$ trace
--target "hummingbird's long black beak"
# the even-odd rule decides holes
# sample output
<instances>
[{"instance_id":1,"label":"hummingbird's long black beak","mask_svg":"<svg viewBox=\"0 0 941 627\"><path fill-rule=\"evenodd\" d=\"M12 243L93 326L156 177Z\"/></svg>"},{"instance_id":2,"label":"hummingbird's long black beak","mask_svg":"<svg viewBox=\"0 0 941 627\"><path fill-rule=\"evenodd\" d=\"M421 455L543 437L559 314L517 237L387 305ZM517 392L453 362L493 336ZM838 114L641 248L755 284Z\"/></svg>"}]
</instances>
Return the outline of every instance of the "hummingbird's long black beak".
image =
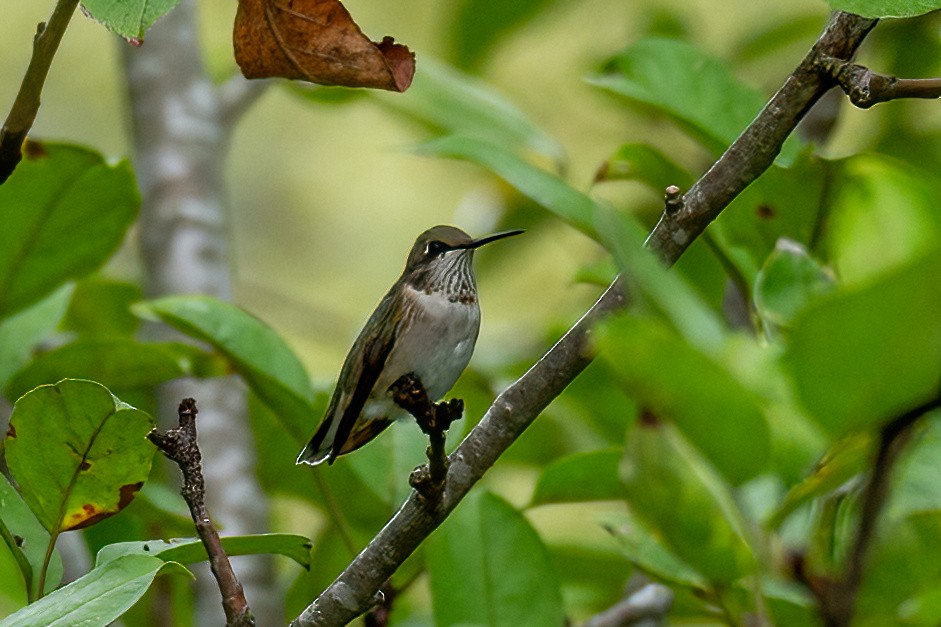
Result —
<instances>
[{"instance_id":1,"label":"hummingbird's long black beak","mask_svg":"<svg viewBox=\"0 0 941 627\"><path fill-rule=\"evenodd\" d=\"M466 245L458 247L464 249L474 249L497 240L512 236L518 235L523 233L523 230L511 230L483 237L473 241Z\"/></svg>"}]
</instances>

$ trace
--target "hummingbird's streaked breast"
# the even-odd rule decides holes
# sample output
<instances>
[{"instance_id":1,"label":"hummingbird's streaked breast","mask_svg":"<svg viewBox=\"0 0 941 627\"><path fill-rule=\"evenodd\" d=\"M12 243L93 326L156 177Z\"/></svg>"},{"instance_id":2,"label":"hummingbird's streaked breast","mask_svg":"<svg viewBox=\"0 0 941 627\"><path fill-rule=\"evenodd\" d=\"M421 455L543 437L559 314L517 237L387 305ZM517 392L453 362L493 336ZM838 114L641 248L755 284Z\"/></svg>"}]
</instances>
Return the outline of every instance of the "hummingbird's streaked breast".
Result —
<instances>
[{"instance_id":1,"label":"hummingbird's streaked breast","mask_svg":"<svg viewBox=\"0 0 941 627\"><path fill-rule=\"evenodd\" d=\"M519 232L509 232L476 240L454 227L438 226L423 232L415 242L402 275L382 300L355 342L343 365L338 383L324 418L315 434L298 458L298 463L316 464L352 451L369 441L395 420L409 415L391 399L389 388L405 374L416 375L431 401L437 401L451 388L470 361L479 332L480 312L472 263L474 250L481 245Z\"/></svg>"}]
</instances>

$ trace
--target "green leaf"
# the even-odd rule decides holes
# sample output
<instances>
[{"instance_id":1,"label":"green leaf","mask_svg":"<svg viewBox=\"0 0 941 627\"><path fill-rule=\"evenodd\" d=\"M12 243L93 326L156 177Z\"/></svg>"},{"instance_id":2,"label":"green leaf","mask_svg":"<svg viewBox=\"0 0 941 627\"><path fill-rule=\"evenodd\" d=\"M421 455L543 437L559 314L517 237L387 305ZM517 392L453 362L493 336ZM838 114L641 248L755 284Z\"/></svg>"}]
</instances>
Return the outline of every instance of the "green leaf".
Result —
<instances>
[{"instance_id":1,"label":"green leaf","mask_svg":"<svg viewBox=\"0 0 941 627\"><path fill-rule=\"evenodd\" d=\"M6 477L2 476L0 480L0 522L11 536L3 538L9 543L10 538L14 540L11 551L20 553L28 569L23 568L23 561L19 560L24 579L29 581L26 588L29 599L33 601L37 596L41 569L49 543L50 536ZM46 575L45 592L50 592L58 586L63 574L63 565L58 551L54 551Z\"/></svg>"},{"instance_id":2,"label":"green leaf","mask_svg":"<svg viewBox=\"0 0 941 627\"><path fill-rule=\"evenodd\" d=\"M153 557L138 555L127 555L92 570L75 581L0 621L0 627L68 627L76 625L106 625L117 619L144 595L154 578L162 572L189 574L185 567Z\"/></svg>"},{"instance_id":3,"label":"green leaf","mask_svg":"<svg viewBox=\"0 0 941 627\"><path fill-rule=\"evenodd\" d=\"M628 494L628 503L632 513L659 533L673 553L712 582L727 584L753 572L757 566L741 526L741 517L727 487L670 424L641 419L628 437L627 449L621 469L621 475Z\"/></svg>"},{"instance_id":4,"label":"green leaf","mask_svg":"<svg viewBox=\"0 0 941 627\"><path fill-rule=\"evenodd\" d=\"M937 0L828 0L828 4L832 9L852 13L870 18L903 17L911 17L921 15L941 8L941 3Z\"/></svg>"},{"instance_id":5,"label":"green leaf","mask_svg":"<svg viewBox=\"0 0 941 627\"><path fill-rule=\"evenodd\" d=\"M447 39L451 44L454 58L459 66L466 68L476 68L480 66L491 49L515 30L548 8L556 4L556 0L519 0L512 2L505 2L501 0L464 0L459 5Z\"/></svg>"},{"instance_id":6,"label":"green leaf","mask_svg":"<svg viewBox=\"0 0 941 627\"><path fill-rule=\"evenodd\" d=\"M725 334L722 322L717 316L681 278L668 270L644 245L645 232L642 226L629 215L605 209L598 214L598 227L604 242L633 287L637 288L660 308L673 325L690 343L710 352L716 351L721 347Z\"/></svg>"},{"instance_id":7,"label":"green leaf","mask_svg":"<svg viewBox=\"0 0 941 627\"><path fill-rule=\"evenodd\" d=\"M849 284L864 283L886 272L917 259L935 247L941 235L941 216L937 210L937 199L941 192L941 186L932 174L919 172L908 165L878 155L861 155L846 160L835 183L827 243L833 265L841 282Z\"/></svg>"},{"instance_id":8,"label":"green leaf","mask_svg":"<svg viewBox=\"0 0 941 627\"><path fill-rule=\"evenodd\" d=\"M941 550L941 511L930 511L907 516L900 520L880 521L880 530L867 555L865 575L861 584L856 608L857 616L865 617L867 625L891 625L899 624L932 625L937 624L937 619L924 622L905 623L899 620L901 614L912 611L911 599L918 599L920 591L937 590L941 579L941 563L937 558ZM938 607L932 608L922 606L920 610L929 615L938 611Z\"/></svg>"},{"instance_id":9,"label":"green leaf","mask_svg":"<svg viewBox=\"0 0 941 627\"><path fill-rule=\"evenodd\" d=\"M449 136L419 146L415 151L419 154L461 159L475 163L498 175L523 194L591 237L596 238L595 221L596 205L588 196L570 186L558 177L535 166L501 146L476 139L457 136Z\"/></svg>"},{"instance_id":10,"label":"green leaf","mask_svg":"<svg viewBox=\"0 0 941 627\"><path fill-rule=\"evenodd\" d=\"M87 274L102 265L120 245L127 230L136 218L140 202L133 173L127 161L109 166L99 154L79 147L57 144L41 144L31 150L34 155L25 159L6 183L0 187L0 213L3 217L4 246L0 248L0 318L6 317L38 301L66 281Z\"/></svg>"},{"instance_id":11,"label":"green leaf","mask_svg":"<svg viewBox=\"0 0 941 627\"><path fill-rule=\"evenodd\" d=\"M698 590L708 589L708 582L705 577L683 561L661 543L637 521L630 520L621 524L607 526L608 530L617 540L632 564L651 576L662 582Z\"/></svg>"},{"instance_id":12,"label":"green leaf","mask_svg":"<svg viewBox=\"0 0 941 627\"><path fill-rule=\"evenodd\" d=\"M565 151L558 142L538 127L496 89L472 76L429 58L422 57L421 67L406 95L373 92L373 96L385 106L423 124L439 134L454 135L475 139L508 148L519 148L536 152L549 158L561 169L566 161Z\"/></svg>"},{"instance_id":13,"label":"green leaf","mask_svg":"<svg viewBox=\"0 0 941 627\"><path fill-rule=\"evenodd\" d=\"M796 510L811 500L831 492L844 484L854 476L863 471L872 454L872 438L869 434L861 433L852 435L837 441L817 464L806 478L791 489L785 498L768 520L767 526L773 529L778 527Z\"/></svg>"},{"instance_id":14,"label":"green leaf","mask_svg":"<svg viewBox=\"0 0 941 627\"><path fill-rule=\"evenodd\" d=\"M811 306L795 321L785 359L802 403L814 418L832 434L841 435L880 424L936 395L941 380L941 283L938 279L941 257L940 250L864 286L832 295Z\"/></svg>"},{"instance_id":15,"label":"green leaf","mask_svg":"<svg viewBox=\"0 0 941 627\"><path fill-rule=\"evenodd\" d=\"M660 151L646 144L629 143L622 146L604 163L601 170L596 177L596 181L614 181L623 180L643 182L660 194L670 185L677 185L683 190L689 189L694 181L692 176L687 170L670 159Z\"/></svg>"},{"instance_id":16,"label":"green leaf","mask_svg":"<svg viewBox=\"0 0 941 627\"><path fill-rule=\"evenodd\" d=\"M0 619L27 605L29 603L23 570L18 562L24 559L21 554L17 555L15 547L11 548L10 543L0 541L0 581L4 581L4 585L0 587ZM0 531L5 534L0 520Z\"/></svg>"},{"instance_id":17,"label":"green leaf","mask_svg":"<svg viewBox=\"0 0 941 627\"><path fill-rule=\"evenodd\" d=\"M143 317L160 320L193 337L210 343L226 357L254 391L278 416L283 425L293 434L302 437L308 433L317 416L314 407L314 392L305 369L298 358L276 332L262 321L234 305L206 296L172 296L135 305L134 312Z\"/></svg>"},{"instance_id":18,"label":"green leaf","mask_svg":"<svg viewBox=\"0 0 941 627\"><path fill-rule=\"evenodd\" d=\"M0 321L0 387L4 386L12 375L26 362L29 355L38 342L53 332L66 311L72 291L72 285L67 285L54 292L50 296L10 317Z\"/></svg>"},{"instance_id":19,"label":"green leaf","mask_svg":"<svg viewBox=\"0 0 941 627\"><path fill-rule=\"evenodd\" d=\"M522 515L509 504L493 494L478 491L464 500L458 508L427 541L426 555L436 623L441 625L468 624L509 625L562 625L566 622L557 576L552 567L545 547L537 534Z\"/></svg>"},{"instance_id":20,"label":"green leaf","mask_svg":"<svg viewBox=\"0 0 941 627\"><path fill-rule=\"evenodd\" d=\"M83 0L82 5L90 16L104 25L113 32L125 38L139 43L143 41L145 32L161 17L178 4L180 0Z\"/></svg>"},{"instance_id":21,"label":"green leaf","mask_svg":"<svg viewBox=\"0 0 941 627\"><path fill-rule=\"evenodd\" d=\"M761 109L766 99L760 92L744 85L731 73L726 64L703 53L688 43L675 40L651 38L636 42L611 60L603 73L589 79L589 83L667 115L717 155L736 139ZM779 158L782 162L791 162L799 149L796 140L790 139L785 145Z\"/></svg>"},{"instance_id":22,"label":"green leaf","mask_svg":"<svg viewBox=\"0 0 941 627\"><path fill-rule=\"evenodd\" d=\"M937 468L941 455L941 413L936 410L921 420L924 427L910 446L903 458L899 460L892 487L892 492L883 517L887 520L900 520L910 515L928 512L941 512L941 487L937 480Z\"/></svg>"},{"instance_id":23,"label":"green leaf","mask_svg":"<svg viewBox=\"0 0 941 627\"><path fill-rule=\"evenodd\" d=\"M128 390L136 388L147 388L178 377L195 374L195 364L204 360L204 353L199 348L181 343L141 343L130 339L114 338L79 340L40 355L13 376L4 388L4 392L8 398L17 398L39 385L53 383L66 378L81 378L94 380L113 390Z\"/></svg>"},{"instance_id":24,"label":"green leaf","mask_svg":"<svg viewBox=\"0 0 941 627\"><path fill-rule=\"evenodd\" d=\"M196 538L182 538L184 539L158 540L114 543L106 546L99 551L96 558L96 567L100 567L109 562L126 555L134 554L155 556L167 562L176 562L182 564L189 564L207 560L207 553L202 542ZM240 536L225 536L221 538L223 548L229 556L264 554L279 554L290 558L305 568L309 570L312 545L309 539L301 535L272 533Z\"/></svg>"},{"instance_id":25,"label":"green leaf","mask_svg":"<svg viewBox=\"0 0 941 627\"><path fill-rule=\"evenodd\" d=\"M612 448L584 453L578 453L557 460L543 470L537 482L530 506L535 506L554 503L563 503L620 499L624 497L624 491L618 476L618 468L622 455L621 448Z\"/></svg>"},{"instance_id":26,"label":"green leaf","mask_svg":"<svg viewBox=\"0 0 941 627\"><path fill-rule=\"evenodd\" d=\"M79 281L76 285L62 328L85 336L100 337L131 336L135 334L140 326L140 319L130 312L130 305L142 299L142 291L138 285L97 276L92 276Z\"/></svg>"},{"instance_id":27,"label":"green leaf","mask_svg":"<svg viewBox=\"0 0 941 627\"><path fill-rule=\"evenodd\" d=\"M789 326L796 315L815 299L834 290L834 279L813 259L801 244L782 238L755 278L754 301L759 315L766 321L779 326Z\"/></svg>"},{"instance_id":28,"label":"green leaf","mask_svg":"<svg viewBox=\"0 0 941 627\"><path fill-rule=\"evenodd\" d=\"M62 531L84 527L118 512L130 502L148 476L155 447L145 438L154 425L148 415L121 402L100 384L81 380L64 380L55 385L42 386L21 397L15 404L5 445L7 463L21 494L43 526L54 536Z\"/></svg>"},{"instance_id":29,"label":"green leaf","mask_svg":"<svg viewBox=\"0 0 941 627\"><path fill-rule=\"evenodd\" d=\"M828 194L833 177L839 172L840 164L819 159L808 151L803 153L788 167L773 165L733 200L710 227L708 232L749 285L753 285L756 273L772 253L782 237L797 242L811 250L815 250L821 211L831 203Z\"/></svg>"},{"instance_id":30,"label":"green leaf","mask_svg":"<svg viewBox=\"0 0 941 627\"><path fill-rule=\"evenodd\" d=\"M753 477L767 466L771 448L768 424L762 412L759 399L722 365L689 345L662 324L652 319L622 317L608 323L600 330L598 341L602 356L618 374L636 400L656 415L675 424L727 479L736 485Z\"/></svg>"}]
</instances>

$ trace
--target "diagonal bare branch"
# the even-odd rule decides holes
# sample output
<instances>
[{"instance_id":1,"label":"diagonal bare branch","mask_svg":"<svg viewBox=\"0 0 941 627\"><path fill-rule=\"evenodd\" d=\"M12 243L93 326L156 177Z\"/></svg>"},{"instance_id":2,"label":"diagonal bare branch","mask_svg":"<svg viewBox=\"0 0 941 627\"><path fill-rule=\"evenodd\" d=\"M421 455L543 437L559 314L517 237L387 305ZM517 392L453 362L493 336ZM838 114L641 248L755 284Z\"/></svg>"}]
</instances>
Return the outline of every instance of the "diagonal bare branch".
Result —
<instances>
[{"instance_id":1,"label":"diagonal bare branch","mask_svg":"<svg viewBox=\"0 0 941 627\"><path fill-rule=\"evenodd\" d=\"M624 307L627 301L620 279L616 280L584 316L525 374L496 398L487 413L452 455L441 506L431 511L414 491L390 521L336 580L295 619L292 625L343 625L374 605L375 593L395 570L446 517L507 448L523 433L539 414L593 359L588 344L592 326L600 319ZM876 21L845 13L835 13L807 56L751 124L714 165L686 194L680 209L664 214L646 244L671 265L731 200L770 166L787 136L815 102L834 84L832 78L818 72L820 54L850 60Z\"/></svg>"}]
</instances>

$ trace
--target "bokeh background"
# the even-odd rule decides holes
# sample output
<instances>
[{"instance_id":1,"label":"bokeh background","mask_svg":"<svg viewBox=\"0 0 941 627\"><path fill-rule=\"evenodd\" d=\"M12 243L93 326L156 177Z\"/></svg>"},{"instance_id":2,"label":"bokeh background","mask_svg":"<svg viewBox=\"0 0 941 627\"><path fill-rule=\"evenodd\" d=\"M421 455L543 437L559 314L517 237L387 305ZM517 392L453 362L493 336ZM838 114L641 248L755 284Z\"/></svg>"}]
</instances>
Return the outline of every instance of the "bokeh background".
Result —
<instances>
[{"instance_id":1,"label":"bokeh background","mask_svg":"<svg viewBox=\"0 0 941 627\"><path fill-rule=\"evenodd\" d=\"M415 155L409 148L430 138L429 130L397 110L410 94L375 94L322 98L275 82L238 125L226 161L236 302L274 327L300 356L318 387L330 389L347 350L370 312L400 271L415 235L434 224L452 223L476 235L521 225L528 234L482 251L477 260L484 320L472 368L460 386L469 396L469 427L487 406L486 389L494 394L536 360L601 293L599 282L587 280L607 258L600 247L570 227L531 206L493 176L470 164ZM544 1L540 10L471 56L475 17L464 10L471 4L405 0L393 3L352 0L344 3L365 32L376 40L389 33L417 53L419 74L427 58L461 66L497 90L564 148L567 179L586 190L599 167L624 142L651 142L695 173L709 165L711 156L668 121L612 98L583 81L615 53L643 36L676 36L729 63L736 75L768 96L797 64L824 25L829 10L821 0L760 4L747 0L642 1L598 0ZM66 34L49 76L33 135L41 138L87 144L116 159L130 155L129 124L118 47L128 45L78 14ZM941 123L936 104L912 101L863 113L842 104L839 121L822 150L833 157L908 140L907 157L925 167L939 163L937 138ZM529 500L540 456L528 450L562 440L591 442L594 436L568 420L564 397L509 458L486 478L487 487L520 507ZM526 512L546 543L598 551L596 562L576 562L586 569L612 563L611 539L597 522L624 505L543 506ZM908 73L937 71L937 18L895 23L879 30L864 47L863 57L885 71L906 66ZM0 21L0 107L12 101L28 61L35 25L51 8L31 0L6 0ZM209 70L221 81L236 71L231 49L231 26L237 3L231 0L200 1L200 33ZM640 185L611 183L592 190L652 224L662 201ZM316 535L324 514L292 497L276 496L274 528ZM104 273L136 281L142 273L133 236ZM609 600L595 588L581 590L574 583L565 590L577 615L590 613ZM553 554L559 566L574 566L562 548ZM281 573L288 586L297 569ZM624 583L612 578L609 593ZM412 605L421 607L421 587ZM411 439L422 449L415 429Z\"/></svg>"}]
</instances>

